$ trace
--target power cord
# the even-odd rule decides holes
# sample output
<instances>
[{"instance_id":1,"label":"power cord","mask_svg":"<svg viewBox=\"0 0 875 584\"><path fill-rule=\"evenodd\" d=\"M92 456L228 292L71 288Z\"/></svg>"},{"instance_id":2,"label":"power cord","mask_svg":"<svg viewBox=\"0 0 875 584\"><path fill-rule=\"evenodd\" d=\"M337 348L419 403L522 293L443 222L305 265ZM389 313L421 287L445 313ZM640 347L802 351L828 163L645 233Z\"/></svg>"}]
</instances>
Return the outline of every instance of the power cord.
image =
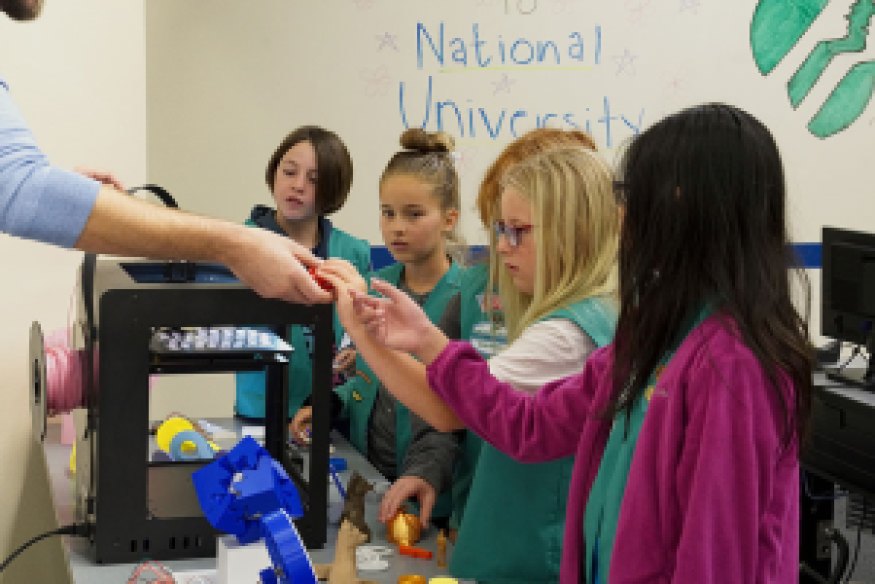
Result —
<instances>
[{"instance_id":1,"label":"power cord","mask_svg":"<svg viewBox=\"0 0 875 584\"><path fill-rule=\"evenodd\" d=\"M8 566L23 552L32 545L46 538L57 535L70 535L84 537L89 537L91 533L91 528L90 524L84 523L78 523L60 527L37 536L28 541L17 549L0 564L0 573L3 573Z\"/></svg>"},{"instance_id":2,"label":"power cord","mask_svg":"<svg viewBox=\"0 0 875 584\"><path fill-rule=\"evenodd\" d=\"M837 529L830 527L825 530L825 536L836 546L837 552L837 558L831 574L827 577L823 576L806 564L802 563L800 566L800 571L818 584L838 584L842 581L842 577L845 573L848 564L849 548L848 543L842 534Z\"/></svg>"},{"instance_id":3,"label":"power cord","mask_svg":"<svg viewBox=\"0 0 875 584\"><path fill-rule=\"evenodd\" d=\"M855 571L857 564L858 556L861 544L861 536L867 514L867 498L863 498L862 510L858 527L853 558L849 567L847 576L843 582L848 584Z\"/></svg>"}]
</instances>

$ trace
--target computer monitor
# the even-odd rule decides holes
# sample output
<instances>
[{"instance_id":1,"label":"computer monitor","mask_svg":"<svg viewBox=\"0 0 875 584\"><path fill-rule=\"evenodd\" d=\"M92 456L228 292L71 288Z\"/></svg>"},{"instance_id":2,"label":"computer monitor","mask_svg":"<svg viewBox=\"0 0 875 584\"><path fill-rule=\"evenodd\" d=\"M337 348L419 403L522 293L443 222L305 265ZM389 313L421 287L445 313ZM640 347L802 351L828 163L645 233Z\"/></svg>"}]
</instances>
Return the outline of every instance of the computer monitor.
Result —
<instances>
[{"instance_id":1,"label":"computer monitor","mask_svg":"<svg viewBox=\"0 0 875 584\"><path fill-rule=\"evenodd\" d=\"M875 389L875 360L871 357L875 349L875 234L824 226L822 240L822 334L843 341L866 347L870 356L868 367L864 370L853 370L833 371L831 376L852 383L865 385L870 389Z\"/></svg>"}]
</instances>

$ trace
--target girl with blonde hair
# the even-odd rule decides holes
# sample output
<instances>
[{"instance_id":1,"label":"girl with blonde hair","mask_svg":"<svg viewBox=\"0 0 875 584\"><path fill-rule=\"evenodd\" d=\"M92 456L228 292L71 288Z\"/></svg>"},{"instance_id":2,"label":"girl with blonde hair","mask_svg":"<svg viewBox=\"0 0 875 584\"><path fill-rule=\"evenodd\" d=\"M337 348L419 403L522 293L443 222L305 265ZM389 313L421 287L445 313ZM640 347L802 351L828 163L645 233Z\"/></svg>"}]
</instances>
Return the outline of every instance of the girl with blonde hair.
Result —
<instances>
[{"instance_id":1,"label":"girl with blonde hair","mask_svg":"<svg viewBox=\"0 0 875 584\"><path fill-rule=\"evenodd\" d=\"M591 351L611 341L616 317L616 257L619 215L612 189L612 172L594 151L578 146L561 146L530 156L507 170L503 175L489 261L498 275L497 286L511 343L488 360L490 373L527 393L547 382L579 371ZM558 579L566 498L573 461L570 457L537 465L520 464L485 443L477 461L450 566L452 575L477 581L528 584L554 582ZM423 366L404 355L385 350L352 321L354 339L361 340L360 350L387 388L407 402L407 396L431 396ZM364 284L351 266L333 262L321 271L337 283L340 296L348 285L361 290ZM454 420L451 412L438 400L432 400L426 409L414 409L440 429L451 429L435 410ZM351 312L338 302L341 318L352 319Z\"/></svg>"}]
</instances>

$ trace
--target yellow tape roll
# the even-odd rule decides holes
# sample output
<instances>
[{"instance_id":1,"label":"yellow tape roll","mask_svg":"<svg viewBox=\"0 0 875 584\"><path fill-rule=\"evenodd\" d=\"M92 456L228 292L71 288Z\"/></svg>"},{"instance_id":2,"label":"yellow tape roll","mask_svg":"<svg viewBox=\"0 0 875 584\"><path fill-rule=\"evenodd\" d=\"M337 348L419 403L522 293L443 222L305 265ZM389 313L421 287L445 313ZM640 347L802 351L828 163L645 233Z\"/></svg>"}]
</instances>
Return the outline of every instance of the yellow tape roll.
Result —
<instances>
[{"instance_id":1,"label":"yellow tape roll","mask_svg":"<svg viewBox=\"0 0 875 584\"><path fill-rule=\"evenodd\" d=\"M170 417L159 425L156 434L156 441L160 449L166 452L170 452L170 445L173 438L176 434L182 431L191 430L195 429L192 423L187 419L180 417ZM185 450L185 445L182 449Z\"/></svg>"}]
</instances>

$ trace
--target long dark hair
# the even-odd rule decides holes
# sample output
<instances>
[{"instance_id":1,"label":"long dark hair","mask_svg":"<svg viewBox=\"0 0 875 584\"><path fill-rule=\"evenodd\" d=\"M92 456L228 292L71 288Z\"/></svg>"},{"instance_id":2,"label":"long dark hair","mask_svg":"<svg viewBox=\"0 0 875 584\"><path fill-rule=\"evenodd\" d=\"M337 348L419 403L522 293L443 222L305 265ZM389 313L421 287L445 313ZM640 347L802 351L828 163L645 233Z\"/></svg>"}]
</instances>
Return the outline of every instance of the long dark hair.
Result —
<instances>
[{"instance_id":1,"label":"long dark hair","mask_svg":"<svg viewBox=\"0 0 875 584\"><path fill-rule=\"evenodd\" d=\"M626 205L619 254L621 310L616 333L612 412L629 411L663 356L679 341L685 325L707 303L733 321L742 339L758 358L785 410L788 440L794 431L804 434L810 403L811 379L811 354L806 323L791 303L789 273L796 262L789 244L785 220L785 180L776 143L767 129L750 114L728 105L710 104L687 109L661 120L637 137L625 151L620 167L618 190ZM788 404L777 386L778 371L786 371L795 385L795 404Z\"/></svg>"}]
</instances>

